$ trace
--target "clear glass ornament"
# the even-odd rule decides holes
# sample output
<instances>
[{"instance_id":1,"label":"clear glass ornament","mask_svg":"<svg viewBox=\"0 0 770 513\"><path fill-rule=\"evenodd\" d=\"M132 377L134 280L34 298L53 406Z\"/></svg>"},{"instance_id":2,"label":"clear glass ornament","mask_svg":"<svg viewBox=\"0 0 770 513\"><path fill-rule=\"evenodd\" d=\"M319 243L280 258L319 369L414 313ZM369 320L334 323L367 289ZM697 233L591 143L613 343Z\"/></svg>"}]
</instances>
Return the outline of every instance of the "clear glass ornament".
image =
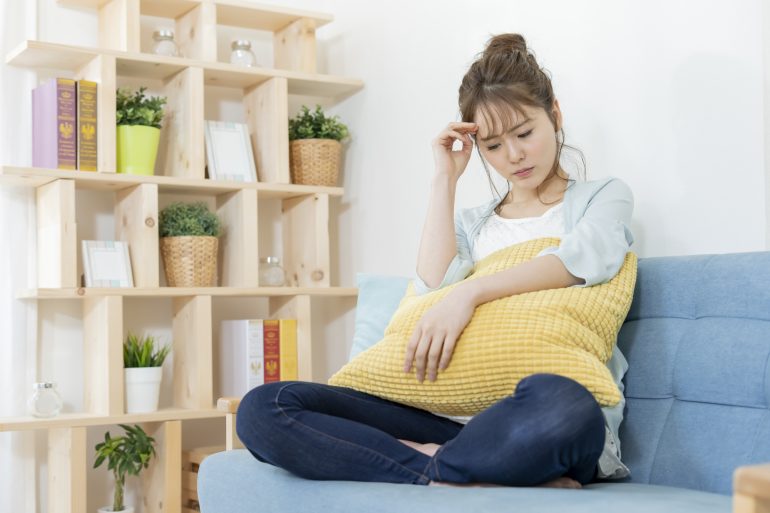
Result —
<instances>
[{"instance_id":1,"label":"clear glass ornament","mask_svg":"<svg viewBox=\"0 0 770 513\"><path fill-rule=\"evenodd\" d=\"M47 418L54 417L59 414L63 405L63 402L56 389L56 384L49 382L33 383L33 393L30 397L27 404L28 408L30 414L36 417Z\"/></svg>"},{"instance_id":2,"label":"clear glass ornament","mask_svg":"<svg viewBox=\"0 0 770 513\"><path fill-rule=\"evenodd\" d=\"M160 55L179 57L180 55L176 44L174 41L174 32L170 29L162 28L154 31L153 38L154 42L153 53Z\"/></svg>"},{"instance_id":3,"label":"clear glass ornament","mask_svg":"<svg viewBox=\"0 0 770 513\"><path fill-rule=\"evenodd\" d=\"M269 256L261 258L260 259L259 280L260 286L283 286L285 283L285 272L280 263L279 257Z\"/></svg>"},{"instance_id":4,"label":"clear glass ornament","mask_svg":"<svg viewBox=\"0 0 770 513\"><path fill-rule=\"evenodd\" d=\"M230 58L230 63L233 64L245 67L255 67L257 64L255 55L251 49L251 42L248 40L234 40L231 45L232 52Z\"/></svg>"}]
</instances>

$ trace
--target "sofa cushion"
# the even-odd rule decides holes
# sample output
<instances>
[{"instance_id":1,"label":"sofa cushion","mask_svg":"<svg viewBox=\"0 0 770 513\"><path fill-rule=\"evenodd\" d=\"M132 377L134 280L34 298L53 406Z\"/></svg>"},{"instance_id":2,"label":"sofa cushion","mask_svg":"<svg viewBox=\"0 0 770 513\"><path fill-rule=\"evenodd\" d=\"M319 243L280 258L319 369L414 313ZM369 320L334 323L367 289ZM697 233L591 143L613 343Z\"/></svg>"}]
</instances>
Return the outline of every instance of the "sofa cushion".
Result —
<instances>
[{"instance_id":1,"label":"sofa cushion","mask_svg":"<svg viewBox=\"0 0 770 513\"><path fill-rule=\"evenodd\" d=\"M201 511L208 513L251 513L261 511L273 513L347 513L356 512L379 513L403 513L437 511L442 513L495 512L535 513L560 511L572 513L595 513L601 511L615 511L625 513L730 513L732 499L722 495L679 488L628 483L595 483L578 490L518 487L476 488L436 487L341 481L324 481L321 487L319 482L299 478L281 469L258 461L244 449L211 455L204 460L199 469L198 486Z\"/></svg>"},{"instance_id":2,"label":"sofa cushion","mask_svg":"<svg viewBox=\"0 0 770 513\"><path fill-rule=\"evenodd\" d=\"M630 482L672 485L725 494L731 494L732 474L737 466L770 461L770 295L770 252L644 258L639 260L638 279L633 303L618 338L618 345L630 364L625 379L626 415L619 432L623 443L623 460L631 470Z\"/></svg>"},{"instance_id":3,"label":"sofa cushion","mask_svg":"<svg viewBox=\"0 0 770 513\"><path fill-rule=\"evenodd\" d=\"M511 394L520 379L538 372L559 374L573 379L585 386L602 406L613 406L621 400L620 393L606 364L611 355L617 334L630 306L636 278L636 256L629 252L619 273L607 283L585 288L572 287L517 294L480 305L460 337L448 368L440 372L436 381L419 383L414 376L403 372L403 357L407 343L422 315L455 288L455 284L424 295L415 295L410 288L387 328L384 339L351 361L330 379L330 384L347 387L422 409L452 415L473 415ZM540 238L501 249L477 263L467 281L494 274L535 257L542 249L558 243L557 238Z\"/></svg>"}]
</instances>

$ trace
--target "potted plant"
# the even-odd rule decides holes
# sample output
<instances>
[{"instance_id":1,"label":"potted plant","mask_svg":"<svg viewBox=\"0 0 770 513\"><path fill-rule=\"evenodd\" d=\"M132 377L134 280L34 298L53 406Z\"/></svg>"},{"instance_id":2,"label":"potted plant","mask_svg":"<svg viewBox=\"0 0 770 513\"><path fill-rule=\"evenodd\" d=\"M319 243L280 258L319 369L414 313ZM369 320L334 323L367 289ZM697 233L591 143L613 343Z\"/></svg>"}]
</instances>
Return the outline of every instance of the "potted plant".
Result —
<instances>
[{"instance_id":1,"label":"potted plant","mask_svg":"<svg viewBox=\"0 0 770 513\"><path fill-rule=\"evenodd\" d=\"M163 259L166 278L168 286L191 287L201 287L216 286L218 238L220 231L220 222L217 216L209 210L205 202L187 203L178 202L168 206L159 213L159 224L160 246Z\"/></svg>"},{"instance_id":2,"label":"potted plant","mask_svg":"<svg viewBox=\"0 0 770 513\"><path fill-rule=\"evenodd\" d=\"M340 167L342 148L341 141L349 135L347 126L340 122L337 116L329 117L325 115L320 105L316 105L316 109L312 114L308 107L303 105L299 114L289 121L290 159L291 183L314 185L336 186Z\"/></svg>"},{"instance_id":3,"label":"potted plant","mask_svg":"<svg viewBox=\"0 0 770 513\"><path fill-rule=\"evenodd\" d=\"M160 135L161 122L164 114L163 108L167 99L163 97L145 97L146 87L140 87L138 91L132 92L128 89L118 89L116 97L117 144L117 172L144 175L153 175Z\"/></svg>"},{"instance_id":4,"label":"potted plant","mask_svg":"<svg viewBox=\"0 0 770 513\"><path fill-rule=\"evenodd\" d=\"M112 438L109 432L105 433L104 441L95 446L96 456L93 468L97 468L106 460L108 461L107 468L112 472L115 479L115 488L112 508L106 507L99 508L99 512L115 512L134 513L134 507L125 507L123 502L125 481L127 475L138 476L142 469L146 469L151 459L155 454L155 440L147 435L138 425L130 426L120 424L126 435Z\"/></svg>"},{"instance_id":5,"label":"potted plant","mask_svg":"<svg viewBox=\"0 0 770 513\"><path fill-rule=\"evenodd\" d=\"M162 365L172 346L157 347L155 337L149 335L140 338L129 332L123 346L124 373L126 396L126 413L142 413L156 411L158 407L158 403L162 374Z\"/></svg>"}]
</instances>

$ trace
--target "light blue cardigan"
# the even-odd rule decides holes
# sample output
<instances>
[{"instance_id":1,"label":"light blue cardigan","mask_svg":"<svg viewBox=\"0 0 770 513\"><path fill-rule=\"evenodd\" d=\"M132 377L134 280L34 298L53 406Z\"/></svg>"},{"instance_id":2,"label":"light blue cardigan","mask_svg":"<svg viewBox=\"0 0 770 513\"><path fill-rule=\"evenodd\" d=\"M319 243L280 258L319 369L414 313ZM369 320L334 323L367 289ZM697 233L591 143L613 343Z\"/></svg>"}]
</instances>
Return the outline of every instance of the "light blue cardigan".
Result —
<instances>
[{"instance_id":1,"label":"light blue cardigan","mask_svg":"<svg viewBox=\"0 0 770 513\"><path fill-rule=\"evenodd\" d=\"M540 252L538 256L553 254L560 258L571 274L586 281L574 287L586 287L607 282L617 274L634 239L629 227L634 204L632 191L622 180L612 177L602 179L584 182L572 181L564 193L563 206L565 230L559 246L549 247ZM438 287L431 288L417 275L414 280L415 293L423 294L457 282L468 276L474 265L472 257L473 245L477 235L499 201L494 200L478 207L460 210L455 217L455 225L457 252ZM607 433L604 450L599 461L599 478L619 479L630 475L629 469L618 459L621 453L618 433L623 417L625 397L617 406L601 408L607 421ZM616 345L607 365L623 397L624 386L622 379L628 367L627 361Z\"/></svg>"}]
</instances>

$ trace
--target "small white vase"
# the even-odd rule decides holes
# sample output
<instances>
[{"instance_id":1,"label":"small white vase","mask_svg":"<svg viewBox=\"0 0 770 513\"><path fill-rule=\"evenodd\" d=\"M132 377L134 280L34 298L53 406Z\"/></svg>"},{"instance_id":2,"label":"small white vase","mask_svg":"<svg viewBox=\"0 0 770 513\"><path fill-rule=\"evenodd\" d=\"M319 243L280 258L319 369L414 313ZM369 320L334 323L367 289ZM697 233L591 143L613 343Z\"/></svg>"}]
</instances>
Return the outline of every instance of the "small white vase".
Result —
<instances>
[{"instance_id":1,"label":"small white vase","mask_svg":"<svg viewBox=\"0 0 770 513\"><path fill-rule=\"evenodd\" d=\"M157 411L162 375L162 367L147 367L143 368L124 368L126 401L126 413L144 413Z\"/></svg>"},{"instance_id":2,"label":"small white vase","mask_svg":"<svg viewBox=\"0 0 770 513\"><path fill-rule=\"evenodd\" d=\"M104 506L106 507L101 507L98 509L98 513L113 513L114 511L111 506ZM123 510L119 510L119 512L114 512L117 513L134 513L134 510L135 511L133 506L125 506L124 504L124 508Z\"/></svg>"}]
</instances>

